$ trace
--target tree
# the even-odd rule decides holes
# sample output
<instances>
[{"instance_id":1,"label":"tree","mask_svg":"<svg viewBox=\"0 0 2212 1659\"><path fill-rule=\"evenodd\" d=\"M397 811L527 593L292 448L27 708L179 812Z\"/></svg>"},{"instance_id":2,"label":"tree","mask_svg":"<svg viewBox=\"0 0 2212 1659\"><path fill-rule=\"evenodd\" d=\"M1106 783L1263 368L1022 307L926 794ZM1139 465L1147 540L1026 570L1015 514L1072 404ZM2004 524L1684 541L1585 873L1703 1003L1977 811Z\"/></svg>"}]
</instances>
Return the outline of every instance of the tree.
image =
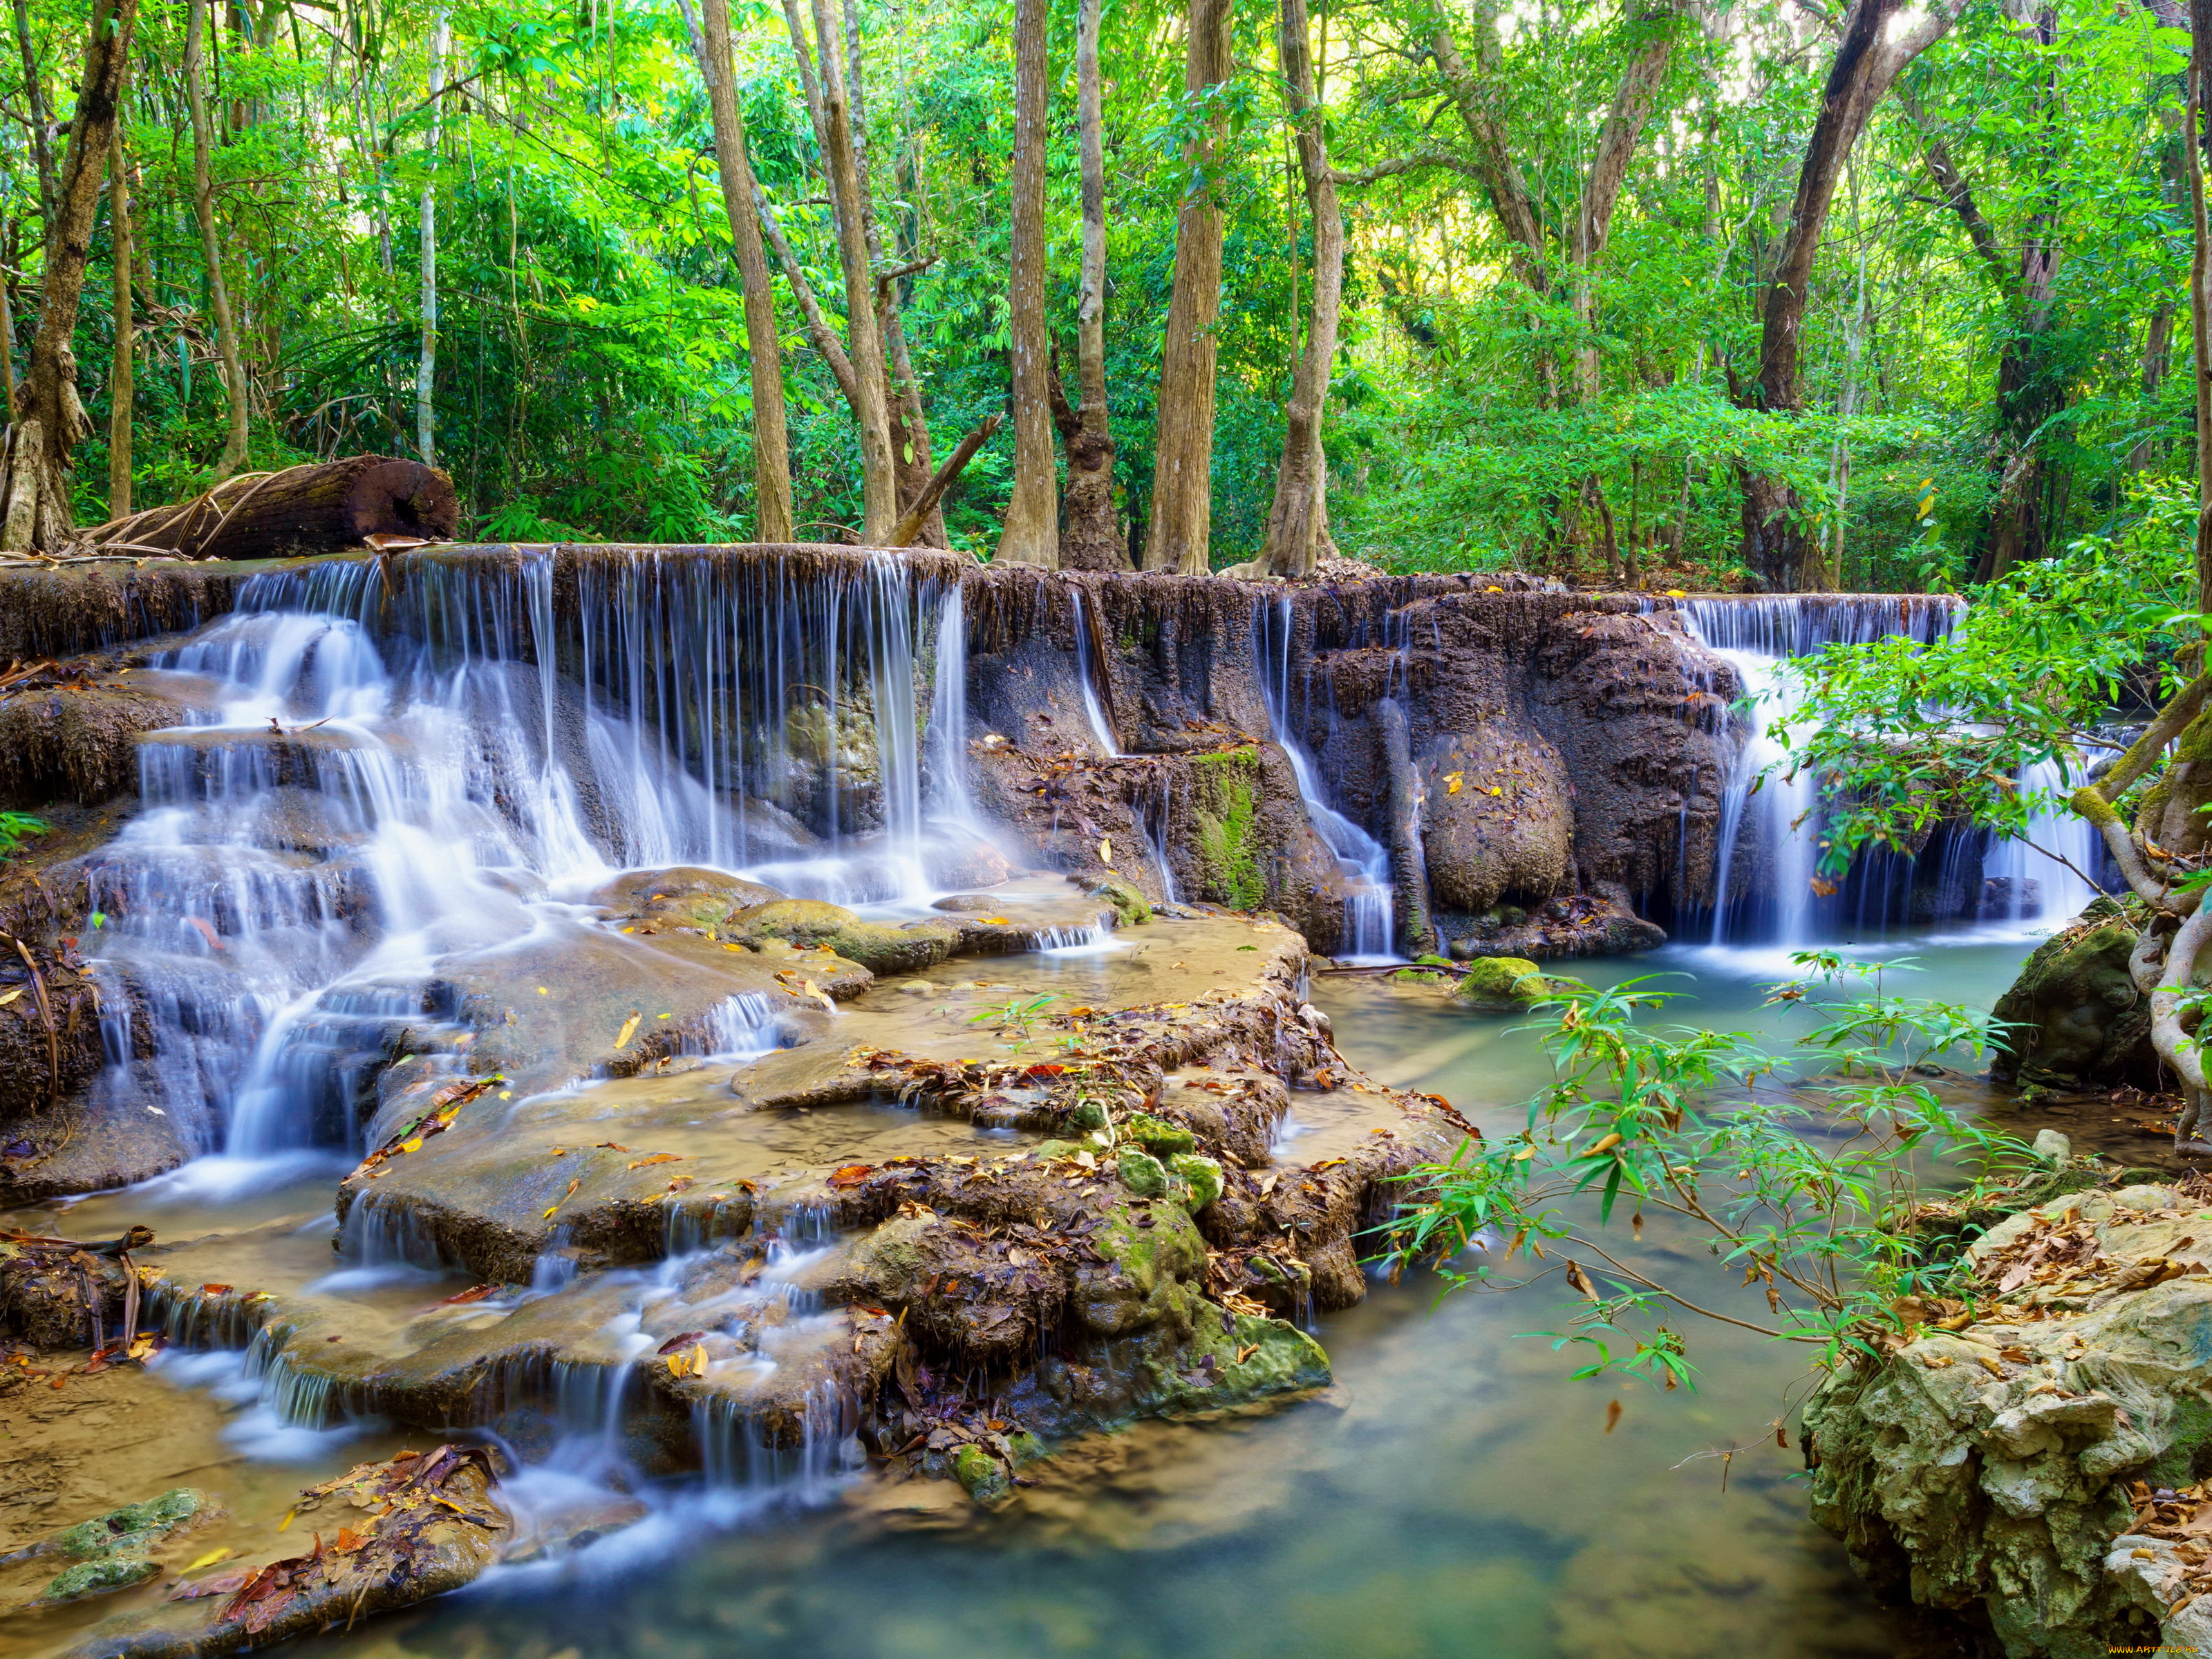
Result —
<instances>
[{"instance_id":1,"label":"tree","mask_svg":"<svg viewBox=\"0 0 2212 1659\"><path fill-rule=\"evenodd\" d=\"M1046 41L1046 0L1017 0L1015 38L1015 142L1012 175L1009 332L1016 454L1013 492L1000 538L997 556L1000 561L1056 567L1060 562L1057 495L1049 386L1049 336L1045 316L1045 175L1048 81Z\"/></svg>"},{"instance_id":2,"label":"tree","mask_svg":"<svg viewBox=\"0 0 2212 1659\"><path fill-rule=\"evenodd\" d=\"M709 99L718 173L743 295L751 400L757 541L774 544L791 541L793 520L781 345L757 199L758 192L733 80L733 51L727 0L703 0L704 36L694 35L694 47Z\"/></svg>"},{"instance_id":3,"label":"tree","mask_svg":"<svg viewBox=\"0 0 2212 1659\"><path fill-rule=\"evenodd\" d=\"M1230 37L1233 0L1189 0L1186 25L1185 104L1196 129L1183 153L1188 169L1176 218L1174 276L1162 344L1154 480L1146 552L1147 567L1200 574L1209 569L1217 340L1212 329L1219 313L1223 250L1223 213L1215 175L1228 123L1221 94L1233 73Z\"/></svg>"},{"instance_id":4,"label":"tree","mask_svg":"<svg viewBox=\"0 0 2212 1659\"><path fill-rule=\"evenodd\" d=\"M1060 562L1067 568L1108 571L1129 568L1128 553L1112 499L1115 450L1109 423L1106 374L1105 296L1107 266L1103 91L1099 52L1101 0L1079 0L1076 62L1080 179L1081 252L1076 337L1079 402L1071 409L1060 398L1054 408L1066 461L1066 523L1060 543Z\"/></svg>"},{"instance_id":5,"label":"tree","mask_svg":"<svg viewBox=\"0 0 2212 1659\"><path fill-rule=\"evenodd\" d=\"M131 511L132 481L132 435L135 331L133 314L131 273L134 240L131 228L131 192L130 168L119 118L112 131L110 200L114 337L109 390L109 501L112 516L123 516Z\"/></svg>"},{"instance_id":6,"label":"tree","mask_svg":"<svg viewBox=\"0 0 2212 1659\"><path fill-rule=\"evenodd\" d=\"M1304 347L1296 367L1263 556L1270 574L1293 578L1311 574L1325 533L1327 465L1322 443L1322 416L1336 353L1342 293L1344 234L1318 97L1305 0L1281 0L1279 14L1278 52L1313 238L1312 292Z\"/></svg>"},{"instance_id":7,"label":"tree","mask_svg":"<svg viewBox=\"0 0 2212 1659\"><path fill-rule=\"evenodd\" d=\"M218 480L243 468L247 456L249 410L247 380L222 258L222 242L216 221L211 166L212 131L205 96L204 51L209 0L189 0L182 74L190 114L192 138L192 196L227 401L228 428L224 447L215 470Z\"/></svg>"},{"instance_id":8,"label":"tree","mask_svg":"<svg viewBox=\"0 0 2212 1659\"><path fill-rule=\"evenodd\" d=\"M445 59L450 49L449 15L441 9L434 21L429 53L428 105L430 113L425 147L426 172L420 198L419 259L421 332L416 386L416 438L417 451L425 465L435 465L434 395L436 369L439 311L436 218L441 105L445 88Z\"/></svg>"},{"instance_id":9,"label":"tree","mask_svg":"<svg viewBox=\"0 0 2212 1659\"><path fill-rule=\"evenodd\" d=\"M1921 8L1908 8L1902 0L1855 0L1844 20L1799 171L1788 225L1763 288L1759 362L1756 376L1741 392L1748 407L1793 416L1805 408L1801 369L1804 319L1814 262L1845 162L1880 100L1905 66L1949 29L1964 0L1933 0ZM1808 532L1804 506L1796 490L1772 475L1740 467L1744 563L1770 591L1797 591L1820 580L1822 563L1819 546Z\"/></svg>"},{"instance_id":10,"label":"tree","mask_svg":"<svg viewBox=\"0 0 2212 1659\"><path fill-rule=\"evenodd\" d=\"M96 0L91 10L76 106L58 173L52 217L48 228L40 314L29 359L21 415L15 429L16 448L0 539L12 548L57 549L73 528L70 487L74 449L91 427L79 395L74 336L100 185L110 151L137 16L137 0Z\"/></svg>"}]
</instances>

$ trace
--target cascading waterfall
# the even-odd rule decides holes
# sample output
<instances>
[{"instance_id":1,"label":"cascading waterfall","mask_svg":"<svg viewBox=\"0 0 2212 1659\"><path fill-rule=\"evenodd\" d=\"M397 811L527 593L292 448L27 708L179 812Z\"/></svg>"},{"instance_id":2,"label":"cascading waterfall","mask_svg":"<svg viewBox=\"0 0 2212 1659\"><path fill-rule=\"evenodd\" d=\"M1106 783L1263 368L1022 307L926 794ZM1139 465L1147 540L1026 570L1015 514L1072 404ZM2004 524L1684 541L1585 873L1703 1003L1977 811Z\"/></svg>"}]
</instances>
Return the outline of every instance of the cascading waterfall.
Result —
<instances>
[{"instance_id":1,"label":"cascading waterfall","mask_svg":"<svg viewBox=\"0 0 2212 1659\"><path fill-rule=\"evenodd\" d=\"M374 563L344 561L252 579L229 615L158 665L200 690L191 724L149 735L141 751L144 805L92 875L94 905L106 913L98 964L109 986L110 1088L133 1088L203 1153L222 1146L234 1160L358 1140L356 1113L395 1020L422 1021L422 985L441 955L520 939L575 912L573 901L620 867L697 864L734 869L795 896L849 902L921 896L973 854L977 837L957 759L963 692L942 677L964 672L957 583L886 555L805 565L787 558L620 554L561 561L550 550L512 559L422 559L394 593ZM764 1009L720 1010L710 1042L730 1054L768 1046ZM925 803L916 662L934 655L933 789ZM138 1040L126 986L157 1029Z\"/></svg>"},{"instance_id":2,"label":"cascading waterfall","mask_svg":"<svg viewBox=\"0 0 2212 1659\"><path fill-rule=\"evenodd\" d=\"M1337 956L1355 962L1386 962L1397 959L1394 946L1395 894L1389 851L1380 842L1326 799L1307 750L1291 717L1291 659L1295 614L1287 592L1273 604L1255 606L1255 652L1264 668L1261 677L1273 736L1290 763L1308 817L1338 860L1346 888L1344 935L1338 942Z\"/></svg>"},{"instance_id":3,"label":"cascading waterfall","mask_svg":"<svg viewBox=\"0 0 2212 1659\"><path fill-rule=\"evenodd\" d=\"M1080 586L1071 582L1068 586L1073 613L1073 627L1076 643L1078 678L1081 686L1085 714L1094 740L1107 758L1121 758L1122 751L1098 693L1097 681L1097 666L1091 644L1089 617L1084 592Z\"/></svg>"},{"instance_id":4,"label":"cascading waterfall","mask_svg":"<svg viewBox=\"0 0 2212 1659\"><path fill-rule=\"evenodd\" d=\"M1722 801L1713 908L1707 927L1711 944L1756 944L1793 948L1881 928L1910 912L1898 893L1917 878L1911 859L1872 860L1856 895L1823 895L1815 888L1820 836L1819 791L1809 775L1790 775L1777 732L1802 706L1788 665L1832 643L1859 643L1902 635L1925 644L1947 635L1960 614L1960 602L1917 597L1797 595L1679 601L1676 607L1706 647L1735 665L1753 702L1747 745ZM2089 878L2102 861L2094 829L2061 806L2039 813L2024 840L2007 838L1986 848L1972 836L1947 838L1936 890L1965 913L2013 921L2071 916L2096 893ZM2000 878L2002 909L1993 917L1976 894L1954 894L1965 878L1960 866L1978 857L1982 876ZM2044 763L2022 773L2022 789L2062 798L2071 786L2058 763Z\"/></svg>"}]
</instances>

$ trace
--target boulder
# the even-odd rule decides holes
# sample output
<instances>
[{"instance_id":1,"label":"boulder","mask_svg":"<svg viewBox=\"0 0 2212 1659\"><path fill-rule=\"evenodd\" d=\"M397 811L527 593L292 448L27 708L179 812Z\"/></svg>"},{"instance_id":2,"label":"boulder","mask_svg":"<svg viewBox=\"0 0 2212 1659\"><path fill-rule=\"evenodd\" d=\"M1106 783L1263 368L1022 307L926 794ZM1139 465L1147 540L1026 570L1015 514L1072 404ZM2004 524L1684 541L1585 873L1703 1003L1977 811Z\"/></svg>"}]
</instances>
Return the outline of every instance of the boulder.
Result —
<instances>
[{"instance_id":1,"label":"boulder","mask_svg":"<svg viewBox=\"0 0 2212 1659\"><path fill-rule=\"evenodd\" d=\"M1538 901L1558 893L1569 878L1573 849L1574 813L1563 759L1556 746L1540 736L1488 726L1474 732L1440 734L1421 748L1416 760L1427 872L1433 897L1441 909L1480 914L1509 896Z\"/></svg>"},{"instance_id":2,"label":"boulder","mask_svg":"<svg viewBox=\"0 0 2212 1659\"><path fill-rule=\"evenodd\" d=\"M2008 1032L1990 1066L1995 1080L2051 1085L2104 1087L2128 1084L2153 1091L2160 1086L2160 1066L2149 1036L2149 1002L2136 988L2127 963L2138 936L2136 923L2119 905L2106 898L2093 901L2077 921L2037 948L1993 1011Z\"/></svg>"}]
</instances>

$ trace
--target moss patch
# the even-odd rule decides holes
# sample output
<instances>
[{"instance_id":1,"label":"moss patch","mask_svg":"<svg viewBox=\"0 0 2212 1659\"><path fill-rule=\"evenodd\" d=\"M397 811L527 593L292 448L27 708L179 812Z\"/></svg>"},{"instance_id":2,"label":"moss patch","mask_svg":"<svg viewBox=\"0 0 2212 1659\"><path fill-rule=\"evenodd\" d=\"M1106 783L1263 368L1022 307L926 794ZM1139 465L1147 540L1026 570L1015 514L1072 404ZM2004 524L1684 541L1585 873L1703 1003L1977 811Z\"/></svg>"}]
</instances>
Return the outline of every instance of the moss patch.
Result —
<instances>
[{"instance_id":1,"label":"moss patch","mask_svg":"<svg viewBox=\"0 0 2212 1659\"><path fill-rule=\"evenodd\" d=\"M1217 901L1242 910L1258 909L1265 903L1267 889L1258 855L1258 837L1260 762L1256 749L1246 747L1194 757L1193 774L1198 785L1194 804L1201 865L1206 888Z\"/></svg>"}]
</instances>

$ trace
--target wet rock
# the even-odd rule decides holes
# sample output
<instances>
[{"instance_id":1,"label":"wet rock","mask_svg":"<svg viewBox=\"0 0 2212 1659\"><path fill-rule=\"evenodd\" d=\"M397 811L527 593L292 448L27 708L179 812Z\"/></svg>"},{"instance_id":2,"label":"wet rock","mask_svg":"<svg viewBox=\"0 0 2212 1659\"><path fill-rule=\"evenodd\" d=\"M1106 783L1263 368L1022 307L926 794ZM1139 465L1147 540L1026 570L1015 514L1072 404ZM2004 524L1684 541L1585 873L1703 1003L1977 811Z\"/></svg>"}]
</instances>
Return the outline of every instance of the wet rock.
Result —
<instances>
[{"instance_id":1,"label":"wet rock","mask_svg":"<svg viewBox=\"0 0 2212 1659\"><path fill-rule=\"evenodd\" d=\"M1154 1198L1164 1196L1169 1189L1169 1179L1165 1165L1149 1153L1134 1147L1122 1149L1116 1160L1116 1168L1123 1185L1138 1197Z\"/></svg>"},{"instance_id":2,"label":"wet rock","mask_svg":"<svg viewBox=\"0 0 2212 1659\"><path fill-rule=\"evenodd\" d=\"M962 939L961 929L954 923L924 921L898 927L865 921L848 909L818 901L781 899L736 912L722 927L723 936L751 945L774 939L803 949L826 949L878 975L910 974L948 959Z\"/></svg>"},{"instance_id":3,"label":"wet rock","mask_svg":"<svg viewBox=\"0 0 2212 1659\"><path fill-rule=\"evenodd\" d=\"M1111 905L1124 927L1139 926L1151 922L1153 917L1152 908L1140 890L1126 880L1117 877L1108 877L1093 885L1089 890L1092 896L1103 899Z\"/></svg>"},{"instance_id":4,"label":"wet rock","mask_svg":"<svg viewBox=\"0 0 2212 1659\"><path fill-rule=\"evenodd\" d=\"M1455 988L1455 996L1471 1004L1489 1008L1514 1008L1525 1006L1552 994L1552 982L1532 960L1510 957L1496 957L1475 960Z\"/></svg>"},{"instance_id":5,"label":"wet rock","mask_svg":"<svg viewBox=\"0 0 2212 1659\"><path fill-rule=\"evenodd\" d=\"M2136 922L2114 902L2099 898L2072 924L2036 948L1993 1011L1996 1020L2013 1023L1991 1062L1994 1079L2067 1087L2130 1085L2154 1090L2160 1086L2160 1066L2149 1035L2149 1005L2135 985L2127 963L2138 936Z\"/></svg>"},{"instance_id":6,"label":"wet rock","mask_svg":"<svg viewBox=\"0 0 2212 1659\"><path fill-rule=\"evenodd\" d=\"M1424 745L1415 760L1422 804L1422 836L1430 885L1438 907L1448 910L1480 913L1509 896L1535 902L1556 895L1570 875L1574 818L1563 758L1555 746L1539 735L1491 726L1474 732L1442 734Z\"/></svg>"},{"instance_id":7,"label":"wet rock","mask_svg":"<svg viewBox=\"0 0 2212 1659\"><path fill-rule=\"evenodd\" d=\"M1195 1212L1218 1200L1224 1189L1222 1165L1215 1159L1188 1152L1179 1152L1169 1158L1168 1167L1182 1188L1187 1206Z\"/></svg>"},{"instance_id":8,"label":"wet rock","mask_svg":"<svg viewBox=\"0 0 2212 1659\"><path fill-rule=\"evenodd\" d=\"M589 902L612 908L621 915L646 915L659 908L723 920L737 910L782 899L785 896L772 887L716 870L689 866L627 872L592 892Z\"/></svg>"}]
</instances>

